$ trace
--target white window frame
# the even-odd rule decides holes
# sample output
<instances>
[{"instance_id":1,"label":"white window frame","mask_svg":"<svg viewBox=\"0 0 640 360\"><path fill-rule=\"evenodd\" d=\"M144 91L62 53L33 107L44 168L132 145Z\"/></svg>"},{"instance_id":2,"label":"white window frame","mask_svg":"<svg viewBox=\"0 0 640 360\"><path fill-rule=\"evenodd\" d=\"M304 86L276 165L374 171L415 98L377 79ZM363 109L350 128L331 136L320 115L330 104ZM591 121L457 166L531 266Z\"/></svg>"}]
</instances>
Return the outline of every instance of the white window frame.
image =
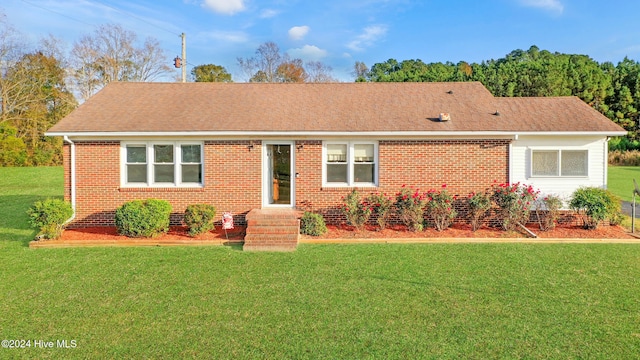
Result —
<instances>
[{"instance_id":1,"label":"white window frame","mask_svg":"<svg viewBox=\"0 0 640 360\"><path fill-rule=\"evenodd\" d=\"M184 188L197 188L204 187L204 143L196 141L127 141L121 142L120 157L120 186L126 188L165 188L169 187ZM127 182L127 147L132 145L145 146L146 150L147 181L131 183ZM173 145L173 151L174 182L155 182L155 158L154 145ZM201 183L186 182L182 182L182 165L192 165L196 163L182 163L182 146L184 145L199 145L201 149L200 154L200 163L202 178Z\"/></svg>"},{"instance_id":2,"label":"white window frame","mask_svg":"<svg viewBox=\"0 0 640 360\"><path fill-rule=\"evenodd\" d=\"M348 141L333 140L329 141L323 141L322 152L322 181L323 187L377 187L379 182L379 153L378 149L379 145L378 141ZM327 146L332 144L341 145L347 145L347 182L327 182L327 166L329 163L327 160ZM355 163L354 154L355 153L354 149L355 145L373 145L374 149L374 159L373 163L374 167L374 182L355 182L354 177L354 167Z\"/></svg>"},{"instance_id":3,"label":"white window frame","mask_svg":"<svg viewBox=\"0 0 640 360\"><path fill-rule=\"evenodd\" d=\"M536 148L538 147L530 149L530 161L529 159L530 177L533 178L589 178L589 150L582 148L541 148ZM569 151L573 152L578 151L586 153L586 175L562 175L562 151ZM538 175L534 174L533 161L533 157L534 153L539 151L542 152L552 152L552 151L557 153L557 175Z\"/></svg>"}]
</instances>

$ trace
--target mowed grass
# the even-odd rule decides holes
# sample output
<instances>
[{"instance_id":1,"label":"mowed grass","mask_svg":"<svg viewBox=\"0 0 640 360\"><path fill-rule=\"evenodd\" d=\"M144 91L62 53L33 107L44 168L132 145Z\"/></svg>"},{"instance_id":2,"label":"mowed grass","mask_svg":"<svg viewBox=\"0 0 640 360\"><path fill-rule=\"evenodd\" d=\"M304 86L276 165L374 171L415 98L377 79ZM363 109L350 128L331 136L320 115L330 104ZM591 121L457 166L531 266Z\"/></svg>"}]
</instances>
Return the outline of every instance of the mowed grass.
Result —
<instances>
[{"instance_id":1,"label":"mowed grass","mask_svg":"<svg viewBox=\"0 0 640 360\"><path fill-rule=\"evenodd\" d=\"M636 166L609 166L608 169L608 184L607 182L608 189L623 200L631 202L634 188L633 179L637 181L640 187L640 167ZM636 202L640 202L640 198L636 198Z\"/></svg>"},{"instance_id":2,"label":"mowed grass","mask_svg":"<svg viewBox=\"0 0 640 360\"><path fill-rule=\"evenodd\" d=\"M319 358L399 358L635 358L640 351L640 246L603 244L541 244L301 245L294 253L246 253L232 247L28 249L25 244L34 233L20 232L6 238L27 218L17 214L14 223L2 222L0 230L0 338L32 340L31 349L0 349L0 358ZM52 184L60 189L36 190L37 170L24 169L23 186L32 198L61 194L61 184ZM77 348L34 349L33 340L77 340ZM1 188L3 199L12 194ZM6 217L4 206L0 211L0 218ZM1 179L7 169L0 169Z\"/></svg>"},{"instance_id":3,"label":"mowed grass","mask_svg":"<svg viewBox=\"0 0 640 360\"><path fill-rule=\"evenodd\" d=\"M49 197L55 197L62 198L64 182L62 167L14 168L0 168L0 240L7 240L26 241L31 240L36 233L28 224L26 212L35 201L43 200Z\"/></svg>"}]
</instances>

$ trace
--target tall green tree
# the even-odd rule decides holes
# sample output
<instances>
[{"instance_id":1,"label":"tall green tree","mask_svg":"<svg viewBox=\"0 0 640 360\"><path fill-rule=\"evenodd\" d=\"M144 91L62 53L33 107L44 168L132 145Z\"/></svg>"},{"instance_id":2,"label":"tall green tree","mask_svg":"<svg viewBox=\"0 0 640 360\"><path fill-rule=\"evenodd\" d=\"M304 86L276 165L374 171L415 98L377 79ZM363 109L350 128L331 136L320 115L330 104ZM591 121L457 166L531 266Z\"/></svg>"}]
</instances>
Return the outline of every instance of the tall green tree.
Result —
<instances>
[{"instance_id":1,"label":"tall green tree","mask_svg":"<svg viewBox=\"0 0 640 360\"><path fill-rule=\"evenodd\" d=\"M640 63L629 59L626 57L613 69L609 66L605 67L612 73L613 89L612 93L607 99L608 108L605 114L629 131L629 140L640 140L640 112Z\"/></svg>"},{"instance_id":2,"label":"tall green tree","mask_svg":"<svg viewBox=\"0 0 640 360\"><path fill-rule=\"evenodd\" d=\"M73 110L77 105L75 98L65 83L66 72L60 65L60 61L54 57L45 55L41 52L27 53L7 72L7 79L11 82L25 85L18 87L14 87L9 93L9 98L23 97L22 106L10 108L11 118L10 125L5 126L5 136L13 132L13 136L24 141L27 157L25 165L50 165L61 164L61 139L42 136L45 131ZM15 128L15 132L9 129L9 126Z\"/></svg>"},{"instance_id":3,"label":"tall green tree","mask_svg":"<svg viewBox=\"0 0 640 360\"><path fill-rule=\"evenodd\" d=\"M232 82L232 78L231 74L227 71L225 67L219 65L211 64L206 64L202 65L199 65L192 68L191 74L195 82L222 82L227 83Z\"/></svg>"},{"instance_id":4,"label":"tall green tree","mask_svg":"<svg viewBox=\"0 0 640 360\"><path fill-rule=\"evenodd\" d=\"M46 130L70 112L77 104L75 99L65 84L66 73L62 61L56 54L62 54L53 39L47 39L41 46L42 51L30 51L22 40L19 33L0 14L0 166L40 165L53 165L61 163L61 139L48 138L43 135Z\"/></svg>"}]
</instances>

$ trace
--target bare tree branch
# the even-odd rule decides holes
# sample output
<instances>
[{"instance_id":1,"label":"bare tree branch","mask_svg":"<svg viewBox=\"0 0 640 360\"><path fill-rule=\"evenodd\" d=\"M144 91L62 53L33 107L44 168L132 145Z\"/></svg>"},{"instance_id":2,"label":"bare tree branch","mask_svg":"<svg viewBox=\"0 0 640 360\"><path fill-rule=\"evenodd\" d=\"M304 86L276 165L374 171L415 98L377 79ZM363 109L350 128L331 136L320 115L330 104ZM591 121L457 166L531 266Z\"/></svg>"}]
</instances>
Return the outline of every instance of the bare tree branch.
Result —
<instances>
[{"instance_id":1,"label":"bare tree branch","mask_svg":"<svg viewBox=\"0 0 640 360\"><path fill-rule=\"evenodd\" d=\"M156 39L147 38L142 47L136 47L137 35L133 32L125 29L119 25L109 24L99 26L93 34L85 36L75 43L72 50L74 86L81 97L84 101L111 81L152 81L170 73L171 69L167 64L167 58Z\"/></svg>"}]
</instances>

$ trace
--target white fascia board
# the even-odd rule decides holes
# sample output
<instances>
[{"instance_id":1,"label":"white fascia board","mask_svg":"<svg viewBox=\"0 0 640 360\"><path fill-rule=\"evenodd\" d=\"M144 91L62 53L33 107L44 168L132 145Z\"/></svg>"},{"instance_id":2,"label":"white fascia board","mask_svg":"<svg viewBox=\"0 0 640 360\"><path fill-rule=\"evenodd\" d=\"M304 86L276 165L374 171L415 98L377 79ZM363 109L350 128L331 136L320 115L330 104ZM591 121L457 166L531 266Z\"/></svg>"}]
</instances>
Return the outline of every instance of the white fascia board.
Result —
<instances>
[{"instance_id":1,"label":"white fascia board","mask_svg":"<svg viewBox=\"0 0 640 360\"><path fill-rule=\"evenodd\" d=\"M623 136L628 133L620 131L616 132L545 132L541 131L533 132L495 131L398 131L387 132L383 131L361 132L308 131L275 132L269 131L181 131L177 132L46 132L45 136L66 136L76 138L82 138L119 139L137 137L191 137L204 138L208 137L241 138L313 138L340 137L351 138L355 137L396 138L427 137L492 137L497 136L510 137L535 135L536 136Z\"/></svg>"}]
</instances>

